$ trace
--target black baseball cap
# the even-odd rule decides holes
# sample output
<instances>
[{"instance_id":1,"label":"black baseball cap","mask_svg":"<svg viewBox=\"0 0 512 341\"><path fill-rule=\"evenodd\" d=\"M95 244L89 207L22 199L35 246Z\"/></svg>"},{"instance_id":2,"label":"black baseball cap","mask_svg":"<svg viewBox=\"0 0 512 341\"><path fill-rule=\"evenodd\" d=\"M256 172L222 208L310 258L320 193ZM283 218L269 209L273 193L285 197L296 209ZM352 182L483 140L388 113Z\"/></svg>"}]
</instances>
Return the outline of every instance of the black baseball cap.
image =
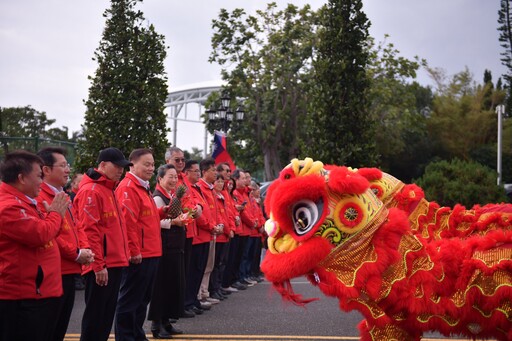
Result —
<instances>
[{"instance_id":1,"label":"black baseball cap","mask_svg":"<svg viewBox=\"0 0 512 341\"><path fill-rule=\"evenodd\" d=\"M99 163L98 164L102 162L111 162L119 166L123 167L132 166L133 164L125 158L122 152L118 149L113 147L110 147L105 149L101 150L97 161Z\"/></svg>"}]
</instances>

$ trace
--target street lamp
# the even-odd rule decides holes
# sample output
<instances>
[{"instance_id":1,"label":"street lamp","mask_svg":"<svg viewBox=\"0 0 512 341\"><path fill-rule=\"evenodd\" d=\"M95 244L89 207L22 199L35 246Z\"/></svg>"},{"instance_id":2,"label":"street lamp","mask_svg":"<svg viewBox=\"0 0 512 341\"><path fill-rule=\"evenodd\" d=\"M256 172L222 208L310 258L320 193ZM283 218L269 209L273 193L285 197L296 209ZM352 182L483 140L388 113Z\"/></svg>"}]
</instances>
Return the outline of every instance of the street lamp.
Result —
<instances>
[{"instance_id":1,"label":"street lamp","mask_svg":"<svg viewBox=\"0 0 512 341\"><path fill-rule=\"evenodd\" d=\"M502 118L504 113L505 115L505 106L501 104L496 107L496 112L498 116L497 142L497 170L498 176L497 181L497 185L500 186L502 185Z\"/></svg>"},{"instance_id":2,"label":"street lamp","mask_svg":"<svg viewBox=\"0 0 512 341\"><path fill-rule=\"evenodd\" d=\"M231 98L225 94L220 98L221 104L216 110L212 107L204 112L207 117L209 122L213 123L218 122L221 126L224 133L226 133L229 128L230 124L235 120L240 122L244 120L245 113L242 106L240 104L234 111L230 109Z\"/></svg>"}]
</instances>

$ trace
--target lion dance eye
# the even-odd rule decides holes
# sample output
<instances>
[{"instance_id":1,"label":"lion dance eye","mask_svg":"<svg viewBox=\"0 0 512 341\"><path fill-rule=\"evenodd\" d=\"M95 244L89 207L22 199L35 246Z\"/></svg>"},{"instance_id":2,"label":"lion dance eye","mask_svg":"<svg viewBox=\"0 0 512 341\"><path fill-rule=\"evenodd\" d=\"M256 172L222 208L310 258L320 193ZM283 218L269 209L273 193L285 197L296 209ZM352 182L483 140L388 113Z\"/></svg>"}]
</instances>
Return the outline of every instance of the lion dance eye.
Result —
<instances>
[{"instance_id":1,"label":"lion dance eye","mask_svg":"<svg viewBox=\"0 0 512 341\"><path fill-rule=\"evenodd\" d=\"M292 217L296 234L300 236L305 234L311 230L316 223L319 217L319 211L317 205L313 201L309 200L302 200L296 203L295 203L292 209Z\"/></svg>"}]
</instances>

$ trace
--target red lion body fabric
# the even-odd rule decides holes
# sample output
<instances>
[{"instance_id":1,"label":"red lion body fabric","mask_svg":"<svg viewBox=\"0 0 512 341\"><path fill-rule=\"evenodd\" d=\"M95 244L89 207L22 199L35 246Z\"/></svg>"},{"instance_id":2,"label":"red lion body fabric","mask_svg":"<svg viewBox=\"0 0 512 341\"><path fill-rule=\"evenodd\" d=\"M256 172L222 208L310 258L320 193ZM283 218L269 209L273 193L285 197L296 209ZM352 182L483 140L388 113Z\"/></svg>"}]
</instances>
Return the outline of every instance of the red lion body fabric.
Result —
<instances>
[{"instance_id":1,"label":"red lion body fabric","mask_svg":"<svg viewBox=\"0 0 512 341\"><path fill-rule=\"evenodd\" d=\"M269 251L262 264L262 271L284 298L301 305L309 302L293 292L289 280L303 274L326 295L338 298L342 311L359 310L365 318L359 325L362 340L420 340L424 331L437 331L447 336L456 335L482 339L512 340L512 241L511 220L502 215L490 219L497 211L495 205L484 206L475 221L463 225L465 213L449 209L448 221L454 216L463 216L452 228L447 224L428 229L433 220L414 231L411 215L424 198L399 208L381 200L372 189L368 177L351 168L331 166L324 168L321 162L306 159L294 161L283 170L268 192L266 202L270 217L265 226L269 239ZM467 233L470 224L476 228L473 233ZM404 185L392 195L397 195L408 185Z\"/></svg>"}]
</instances>

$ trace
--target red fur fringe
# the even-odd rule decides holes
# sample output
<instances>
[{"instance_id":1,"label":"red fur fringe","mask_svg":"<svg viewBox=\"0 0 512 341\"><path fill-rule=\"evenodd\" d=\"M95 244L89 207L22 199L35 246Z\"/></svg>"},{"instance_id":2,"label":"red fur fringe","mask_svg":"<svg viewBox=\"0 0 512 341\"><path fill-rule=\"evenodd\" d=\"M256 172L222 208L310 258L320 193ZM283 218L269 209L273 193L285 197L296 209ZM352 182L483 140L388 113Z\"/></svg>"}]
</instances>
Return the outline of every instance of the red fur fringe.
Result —
<instances>
[{"instance_id":1,"label":"red fur fringe","mask_svg":"<svg viewBox=\"0 0 512 341\"><path fill-rule=\"evenodd\" d=\"M378 180L382 178L382 174L383 174L381 170L376 168L359 168L356 172L365 178L370 181Z\"/></svg>"},{"instance_id":2,"label":"red fur fringe","mask_svg":"<svg viewBox=\"0 0 512 341\"><path fill-rule=\"evenodd\" d=\"M293 235L297 241L304 241L310 238L317 231L313 227L310 232L302 236L296 235L292 219L290 219L290 214L291 206L299 200L308 199L314 202L317 202L322 199L325 205L327 202L327 191L325 185L325 181L323 177L318 175L310 175L291 179L279 182L279 196L273 195L269 203L273 214L276 221L279 221L282 230ZM318 220L318 225L325 220L328 213L326 206Z\"/></svg>"},{"instance_id":3,"label":"red fur fringe","mask_svg":"<svg viewBox=\"0 0 512 341\"><path fill-rule=\"evenodd\" d=\"M360 194L366 191L369 187L369 183L367 179L357 173L349 170L345 167L333 167L330 171L329 177L328 186L332 191L339 193L349 193Z\"/></svg>"},{"instance_id":4,"label":"red fur fringe","mask_svg":"<svg viewBox=\"0 0 512 341\"><path fill-rule=\"evenodd\" d=\"M329 254L333 246L328 240L320 237L313 237L294 250L288 253L277 254L267 253L261 264L261 269L267 279L272 282L282 283L292 278L302 276L312 271L317 265L321 261Z\"/></svg>"},{"instance_id":5,"label":"red fur fringe","mask_svg":"<svg viewBox=\"0 0 512 341\"><path fill-rule=\"evenodd\" d=\"M307 299L303 298L301 294L296 294L293 289L289 280L281 282L273 282L273 286L279 293L284 301L291 302L296 305L303 307L307 304L314 301L318 300L318 298L311 298Z\"/></svg>"}]
</instances>

